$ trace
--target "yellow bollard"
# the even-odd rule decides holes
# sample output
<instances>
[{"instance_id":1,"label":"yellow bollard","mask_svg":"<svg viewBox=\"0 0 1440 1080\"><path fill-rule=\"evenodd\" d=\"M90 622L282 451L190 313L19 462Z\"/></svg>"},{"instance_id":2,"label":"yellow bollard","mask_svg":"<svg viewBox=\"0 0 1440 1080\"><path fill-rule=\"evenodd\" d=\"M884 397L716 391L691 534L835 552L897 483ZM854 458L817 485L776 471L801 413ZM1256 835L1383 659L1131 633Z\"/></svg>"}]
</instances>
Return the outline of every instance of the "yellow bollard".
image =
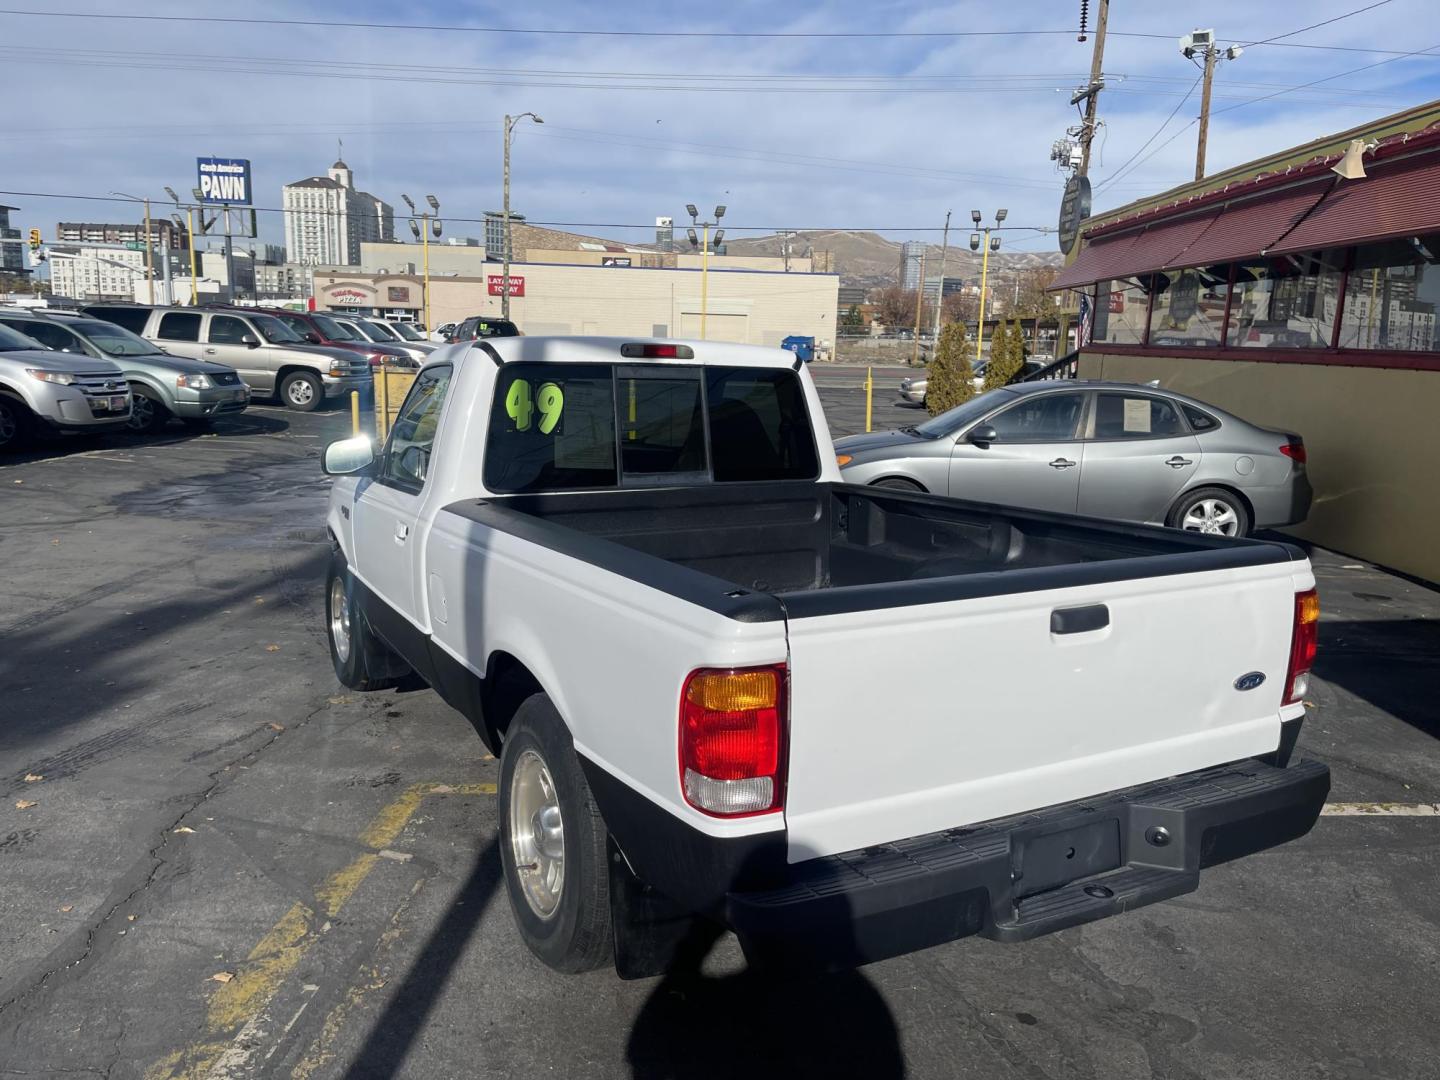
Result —
<instances>
[{"instance_id":1,"label":"yellow bollard","mask_svg":"<svg viewBox=\"0 0 1440 1080\"><path fill-rule=\"evenodd\" d=\"M872 430L872 409L873 387L873 368L867 367L867 377L865 383L866 401L865 420L865 431L869 434Z\"/></svg>"},{"instance_id":2,"label":"yellow bollard","mask_svg":"<svg viewBox=\"0 0 1440 1080\"><path fill-rule=\"evenodd\" d=\"M360 433L360 403L358 391L352 390L350 394L352 425L352 436L358 436Z\"/></svg>"}]
</instances>

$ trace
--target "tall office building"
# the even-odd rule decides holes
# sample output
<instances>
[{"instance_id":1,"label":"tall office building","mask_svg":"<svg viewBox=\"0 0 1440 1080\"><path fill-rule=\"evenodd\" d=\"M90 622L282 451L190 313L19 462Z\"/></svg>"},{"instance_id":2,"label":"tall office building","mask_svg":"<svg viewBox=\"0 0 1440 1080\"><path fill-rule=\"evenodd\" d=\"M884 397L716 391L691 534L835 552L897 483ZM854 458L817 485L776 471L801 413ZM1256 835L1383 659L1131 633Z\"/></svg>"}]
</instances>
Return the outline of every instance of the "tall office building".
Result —
<instances>
[{"instance_id":1,"label":"tall office building","mask_svg":"<svg viewBox=\"0 0 1440 1080\"><path fill-rule=\"evenodd\" d=\"M28 273L25 266L21 236L19 230L11 227L9 214L18 208L0 204L0 273L21 274Z\"/></svg>"},{"instance_id":2,"label":"tall office building","mask_svg":"<svg viewBox=\"0 0 1440 1080\"><path fill-rule=\"evenodd\" d=\"M920 241L910 241L902 244L899 271L899 280L901 288L906 291L913 291L921 287L924 255L926 248L925 243Z\"/></svg>"},{"instance_id":3,"label":"tall office building","mask_svg":"<svg viewBox=\"0 0 1440 1080\"><path fill-rule=\"evenodd\" d=\"M325 176L313 176L283 186L286 249L291 261L305 265L358 265L360 261L360 243L394 240L394 212L391 206L372 194L355 189L353 173L343 160L337 160Z\"/></svg>"}]
</instances>

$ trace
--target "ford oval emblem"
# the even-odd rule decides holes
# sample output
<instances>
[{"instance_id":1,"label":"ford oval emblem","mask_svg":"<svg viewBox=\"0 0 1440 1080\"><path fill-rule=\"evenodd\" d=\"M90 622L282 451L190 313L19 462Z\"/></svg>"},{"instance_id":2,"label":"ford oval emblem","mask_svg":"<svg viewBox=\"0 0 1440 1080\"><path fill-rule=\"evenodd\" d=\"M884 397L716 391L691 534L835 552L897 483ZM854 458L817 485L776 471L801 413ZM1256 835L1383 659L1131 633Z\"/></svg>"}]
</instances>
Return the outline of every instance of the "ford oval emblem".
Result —
<instances>
[{"instance_id":1,"label":"ford oval emblem","mask_svg":"<svg viewBox=\"0 0 1440 1080\"><path fill-rule=\"evenodd\" d=\"M1263 672L1253 671L1241 676L1234 681L1234 688L1239 691L1247 691L1255 689L1264 683L1266 677Z\"/></svg>"}]
</instances>

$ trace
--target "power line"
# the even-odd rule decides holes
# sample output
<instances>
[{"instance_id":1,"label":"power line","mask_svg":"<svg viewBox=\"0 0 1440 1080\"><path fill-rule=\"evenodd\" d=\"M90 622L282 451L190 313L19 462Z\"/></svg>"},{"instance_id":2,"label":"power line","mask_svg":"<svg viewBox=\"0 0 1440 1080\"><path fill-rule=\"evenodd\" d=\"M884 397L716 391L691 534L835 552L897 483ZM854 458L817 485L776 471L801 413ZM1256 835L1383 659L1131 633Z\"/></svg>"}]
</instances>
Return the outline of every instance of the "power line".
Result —
<instances>
[{"instance_id":1,"label":"power line","mask_svg":"<svg viewBox=\"0 0 1440 1080\"><path fill-rule=\"evenodd\" d=\"M913 226L835 225L813 226L789 224L769 226L733 225L726 221L725 232L779 233L783 231L807 233L832 232L942 232L942 226ZM621 229L654 231L654 222L639 223L543 221L528 219L522 225L551 228ZM0 190L0 195L23 198L40 198L135 205L132 200L110 196L49 192ZM232 207L232 209L253 210L258 213L292 214L318 216L343 216L341 212L305 208L290 210L279 207ZM992 227L991 231L1048 233L1055 231L1053 226L1028 226L1007 225ZM460 224L482 224L488 219L445 215L441 218L446 222Z\"/></svg>"},{"instance_id":2,"label":"power line","mask_svg":"<svg viewBox=\"0 0 1440 1080\"><path fill-rule=\"evenodd\" d=\"M1286 94L1316 86L1330 81L1369 70L1405 59L1433 53L1440 45L1434 45L1422 49L1389 57L1380 61L1280 90L1214 111L1216 114L1226 112L1275 98Z\"/></svg>"},{"instance_id":3,"label":"power line","mask_svg":"<svg viewBox=\"0 0 1440 1080\"><path fill-rule=\"evenodd\" d=\"M429 24L392 22L348 22L338 27L335 21L232 16L164 15L134 13L47 11L28 9L0 9L0 15L41 18L226 25L252 25L357 30L409 31L524 36L701 39L866 39L939 39L1070 36L1074 28L1054 29L876 31L878 30L826 31L617 30ZM1268 43L1283 47L1398 55L1398 50L1285 42L1276 39ZM1172 41L1173 35L1153 33L1111 31L1111 36Z\"/></svg>"},{"instance_id":4,"label":"power line","mask_svg":"<svg viewBox=\"0 0 1440 1080\"><path fill-rule=\"evenodd\" d=\"M1243 47L1248 48L1275 43L1283 40L1351 17L1386 5L1393 0L1377 0L1368 5L1287 33L1258 41L1241 43Z\"/></svg>"},{"instance_id":5,"label":"power line","mask_svg":"<svg viewBox=\"0 0 1440 1080\"><path fill-rule=\"evenodd\" d=\"M1196 78L1185 95L1176 105L1174 109L1144 144L1123 164L1108 177L1100 181L1096 186L1097 191L1120 177L1131 163L1153 143L1171 122L1193 94L1200 81L1201 76Z\"/></svg>"}]
</instances>

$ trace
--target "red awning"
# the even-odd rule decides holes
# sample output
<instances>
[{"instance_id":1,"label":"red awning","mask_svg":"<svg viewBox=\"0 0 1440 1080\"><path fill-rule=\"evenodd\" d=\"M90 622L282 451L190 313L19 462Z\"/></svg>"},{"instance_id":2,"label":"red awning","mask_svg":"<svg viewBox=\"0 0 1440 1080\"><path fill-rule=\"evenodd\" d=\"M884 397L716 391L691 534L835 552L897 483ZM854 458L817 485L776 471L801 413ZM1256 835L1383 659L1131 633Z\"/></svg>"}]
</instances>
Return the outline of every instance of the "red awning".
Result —
<instances>
[{"instance_id":1,"label":"red awning","mask_svg":"<svg viewBox=\"0 0 1440 1080\"><path fill-rule=\"evenodd\" d=\"M1276 254L1351 245L1386 238L1440 232L1440 155L1426 154L1390 165L1370 166L1370 175L1363 179L1339 180L1314 210L1289 233L1276 239L1272 252Z\"/></svg>"},{"instance_id":2,"label":"red awning","mask_svg":"<svg viewBox=\"0 0 1440 1080\"><path fill-rule=\"evenodd\" d=\"M1209 227L1214 218L1214 211L1172 221L1157 221L1143 228L1097 239L1087 244L1073 263L1063 269L1049 288L1057 289L1130 276L1176 265L1175 258Z\"/></svg>"},{"instance_id":3,"label":"red awning","mask_svg":"<svg viewBox=\"0 0 1440 1080\"><path fill-rule=\"evenodd\" d=\"M1259 256L1294 227L1316 204L1330 187L1334 176L1312 181L1270 193L1224 204L1212 227L1180 254L1184 266L1205 266Z\"/></svg>"}]
</instances>

